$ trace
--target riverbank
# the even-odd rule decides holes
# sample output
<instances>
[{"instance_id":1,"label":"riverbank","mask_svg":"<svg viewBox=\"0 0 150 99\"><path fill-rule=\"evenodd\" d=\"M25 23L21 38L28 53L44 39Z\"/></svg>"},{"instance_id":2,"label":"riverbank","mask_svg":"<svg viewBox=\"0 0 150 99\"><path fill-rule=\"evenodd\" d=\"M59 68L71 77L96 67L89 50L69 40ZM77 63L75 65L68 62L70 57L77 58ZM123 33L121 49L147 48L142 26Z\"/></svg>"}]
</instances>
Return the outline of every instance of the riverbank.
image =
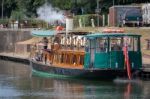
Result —
<instances>
[{"instance_id":1,"label":"riverbank","mask_svg":"<svg viewBox=\"0 0 150 99\"><path fill-rule=\"evenodd\" d=\"M29 65L30 61L29 63L29 55L27 54L22 54L8 53L0 53L0 59L5 60L17 62Z\"/></svg>"}]
</instances>

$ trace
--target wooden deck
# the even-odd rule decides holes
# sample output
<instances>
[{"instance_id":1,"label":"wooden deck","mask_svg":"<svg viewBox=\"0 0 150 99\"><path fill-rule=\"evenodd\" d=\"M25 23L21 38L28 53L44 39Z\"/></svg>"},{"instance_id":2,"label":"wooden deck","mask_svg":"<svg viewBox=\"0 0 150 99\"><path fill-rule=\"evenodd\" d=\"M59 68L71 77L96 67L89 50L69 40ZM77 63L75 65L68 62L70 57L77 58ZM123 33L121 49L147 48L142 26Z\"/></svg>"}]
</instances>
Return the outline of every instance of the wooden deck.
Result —
<instances>
[{"instance_id":1,"label":"wooden deck","mask_svg":"<svg viewBox=\"0 0 150 99\"><path fill-rule=\"evenodd\" d=\"M56 67L64 68L77 69L83 69L83 65L78 65L78 66L74 64L75 65L71 64L72 65L66 64L60 64L54 63L56 64L52 64Z\"/></svg>"}]
</instances>

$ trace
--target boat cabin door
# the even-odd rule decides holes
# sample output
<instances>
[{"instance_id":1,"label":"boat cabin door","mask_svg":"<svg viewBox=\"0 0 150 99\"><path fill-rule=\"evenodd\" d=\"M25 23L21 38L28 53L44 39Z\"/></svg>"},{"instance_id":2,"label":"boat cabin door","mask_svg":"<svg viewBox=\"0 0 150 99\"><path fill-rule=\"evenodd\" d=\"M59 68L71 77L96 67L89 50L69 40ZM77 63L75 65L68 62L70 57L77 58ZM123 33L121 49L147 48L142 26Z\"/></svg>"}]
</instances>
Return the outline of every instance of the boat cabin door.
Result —
<instances>
[{"instance_id":1,"label":"boat cabin door","mask_svg":"<svg viewBox=\"0 0 150 99\"><path fill-rule=\"evenodd\" d=\"M95 39L90 39L89 42L90 47L89 45L90 58L90 61L89 68L94 68L94 64L95 56Z\"/></svg>"}]
</instances>

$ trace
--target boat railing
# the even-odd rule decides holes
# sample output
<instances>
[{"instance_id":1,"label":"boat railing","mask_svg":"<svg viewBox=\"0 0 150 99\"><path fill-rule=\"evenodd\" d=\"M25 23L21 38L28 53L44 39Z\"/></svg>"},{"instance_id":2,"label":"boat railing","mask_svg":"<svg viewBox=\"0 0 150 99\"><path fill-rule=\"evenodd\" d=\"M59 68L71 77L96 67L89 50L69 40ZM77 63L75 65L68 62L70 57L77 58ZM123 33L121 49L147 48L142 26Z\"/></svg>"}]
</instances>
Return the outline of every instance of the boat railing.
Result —
<instances>
[{"instance_id":1,"label":"boat railing","mask_svg":"<svg viewBox=\"0 0 150 99\"><path fill-rule=\"evenodd\" d=\"M75 66L83 66L84 62L84 54L85 54L84 50L72 49L70 47L68 48L69 47L65 48L60 47L62 46L56 45L58 46L54 45L52 48L52 50L48 51L49 50L44 50L43 53L44 61L49 61L48 62L48 63L53 64L62 65L62 64L66 65ZM45 57L47 57L46 60L45 59Z\"/></svg>"}]
</instances>

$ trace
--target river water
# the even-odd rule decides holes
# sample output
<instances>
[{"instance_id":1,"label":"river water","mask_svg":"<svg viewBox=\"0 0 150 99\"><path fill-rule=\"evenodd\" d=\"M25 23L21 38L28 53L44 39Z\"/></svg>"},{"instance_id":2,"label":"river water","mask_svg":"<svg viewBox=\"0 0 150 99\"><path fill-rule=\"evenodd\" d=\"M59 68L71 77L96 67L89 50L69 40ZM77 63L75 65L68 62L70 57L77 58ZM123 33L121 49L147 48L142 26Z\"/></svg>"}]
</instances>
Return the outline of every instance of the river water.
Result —
<instances>
[{"instance_id":1,"label":"river water","mask_svg":"<svg viewBox=\"0 0 150 99\"><path fill-rule=\"evenodd\" d=\"M13 62L0 60L0 99L150 99L150 81L133 80L133 81L122 80L108 81L94 81L71 79L48 78L44 78L36 76L31 75L31 71L29 66L27 65L22 64Z\"/></svg>"}]
</instances>

